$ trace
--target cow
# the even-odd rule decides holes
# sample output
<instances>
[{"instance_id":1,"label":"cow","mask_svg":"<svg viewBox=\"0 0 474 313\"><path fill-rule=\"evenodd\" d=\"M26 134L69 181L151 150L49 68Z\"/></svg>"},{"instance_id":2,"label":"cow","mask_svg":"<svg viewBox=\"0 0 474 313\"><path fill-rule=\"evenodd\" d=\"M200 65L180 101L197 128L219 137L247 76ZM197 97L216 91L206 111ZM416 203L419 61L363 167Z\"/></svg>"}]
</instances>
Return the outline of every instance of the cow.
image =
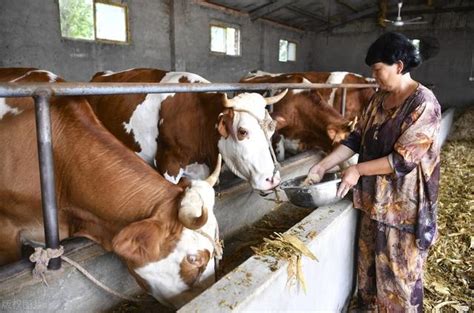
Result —
<instances>
[{"instance_id":1,"label":"cow","mask_svg":"<svg viewBox=\"0 0 474 313\"><path fill-rule=\"evenodd\" d=\"M283 97L284 93L266 99L257 93L244 93L229 100L225 93L166 93L164 94L143 94L92 96L88 99L97 116L109 131L173 183L177 183L183 176L201 178L209 172L208 168L214 166L218 153L221 153L226 166L239 177L249 182L253 188L265 194L279 185L280 176L271 157L269 139L274 133L274 123L265 108L267 104L275 103ZM92 82L122 83L126 82L145 83L210 83L205 79L197 74L182 72L172 72L148 68L140 68L117 72L101 72L93 75Z\"/></svg>"},{"instance_id":2,"label":"cow","mask_svg":"<svg viewBox=\"0 0 474 313\"><path fill-rule=\"evenodd\" d=\"M341 116L340 109L341 90L332 89L294 89L287 93L285 97L273 105L272 118L277 121L277 133L273 139L276 146L277 157L280 161L284 159L285 152L296 153L309 149L319 148L326 153L331 151L334 146L346 137L353 128L364 107L369 101L375 90L371 88L357 89L348 89L346 101L346 116ZM367 83L372 81L357 74L342 72L310 72L273 74L259 71L254 73L250 73L239 81L243 83Z\"/></svg>"},{"instance_id":3,"label":"cow","mask_svg":"<svg viewBox=\"0 0 474 313\"><path fill-rule=\"evenodd\" d=\"M275 74L259 71L249 72L246 76L242 78L240 82L247 83L279 83L302 82L309 83L346 84L371 84L376 83L374 79L362 76L358 74L354 73L338 71L332 72L309 72L281 73ZM351 88L347 89L346 98L346 104L344 116L350 120L354 120L355 117L360 117L365 106L375 92L375 88L369 87L360 89ZM331 106L335 108L337 111L342 113L342 94L343 92L341 88L324 88L318 90L319 95Z\"/></svg>"},{"instance_id":4,"label":"cow","mask_svg":"<svg viewBox=\"0 0 474 313\"><path fill-rule=\"evenodd\" d=\"M220 157L216 162L216 170L205 180L184 180L177 185L170 183L112 135L99 121L85 97L51 97L51 125L60 239L79 236L88 238L100 244L105 250L114 252L123 260L140 286L165 305L179 307L214 281L214 255L219 252L217 242L218 226L213 210L215 198L214 185L220 172ZM32 98L0 98L0 266L20 259L21 242L44 242L39 172L35 125L35 113ZM65 81L50 72L33 69L0 69L0 82L60 82Z\"/></svg>"}]
</instances>

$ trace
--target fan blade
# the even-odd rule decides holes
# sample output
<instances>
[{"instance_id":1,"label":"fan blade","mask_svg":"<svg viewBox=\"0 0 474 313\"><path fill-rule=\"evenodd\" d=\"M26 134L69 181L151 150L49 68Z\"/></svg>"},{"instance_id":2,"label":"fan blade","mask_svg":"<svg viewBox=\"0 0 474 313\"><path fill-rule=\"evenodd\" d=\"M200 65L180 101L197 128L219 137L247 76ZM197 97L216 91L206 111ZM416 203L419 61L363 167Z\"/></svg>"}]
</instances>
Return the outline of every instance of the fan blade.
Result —
<instances>
[{"instance_id":1,"label":"fan blade","mask_svg":"<svg viewBox=\"0 0 474 313\"><path fill-rule=\"evenodd\" d=\"M430 22L426 21L416 21L412 22L404 22L405 25L411 24L409 25L420 24L427 24Z\"/></svg>"},{"instance_id":2,"label":"fan blade","mask_svg":"<svg viewBox=\"0 0 474 313\"><path fill-rule=\"evenodd\" d=\"M406 20L403 22L409 22L418 21L423 19L424 18L420 16L412 19Z\"/></svg>"},{"instance_id":3,"label":"fan blade","mask_svg":"<svg viewBox=\"0 0 474 313\"><path fill-rule=\"evenodd\" d=\"M393 23L394 21L386 19L383 19L384 22L388 22Z\"/></svg>"}]
</instances>

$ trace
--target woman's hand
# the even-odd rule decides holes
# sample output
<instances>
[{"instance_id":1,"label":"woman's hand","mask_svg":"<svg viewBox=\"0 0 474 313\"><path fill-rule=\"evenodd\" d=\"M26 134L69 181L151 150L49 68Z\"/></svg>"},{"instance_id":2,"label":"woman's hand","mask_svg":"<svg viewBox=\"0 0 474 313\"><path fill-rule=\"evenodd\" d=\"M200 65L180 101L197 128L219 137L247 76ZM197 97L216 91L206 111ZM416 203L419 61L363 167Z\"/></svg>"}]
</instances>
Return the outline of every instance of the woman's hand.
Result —
<instances>
[{"instance_id":1,"label":"woman's hand","mask_svg":"<svg viewBox=\"0 0 474 313\"><path fill-rule=\"evenodd\" d=\"M308 173L307 177L303 183L304 186L308 185L315 184L321 181L326 171L320 164L319 162L312 167L310 169Z\"/></svg>"},{"instance_id":2,"label":"woman's hand","mask_svg":"<svg viewBox=\"0 0 474 313\"><path fill-rule=\"evenodd\" d=\"M343 171L342 175L342 179L339 187L337 191L337 196L341 198L343 198L354 185L356 185L360 177L360 174L357 168L357 165L352 165L344 171Z\"/></svg>"}]
</instances>

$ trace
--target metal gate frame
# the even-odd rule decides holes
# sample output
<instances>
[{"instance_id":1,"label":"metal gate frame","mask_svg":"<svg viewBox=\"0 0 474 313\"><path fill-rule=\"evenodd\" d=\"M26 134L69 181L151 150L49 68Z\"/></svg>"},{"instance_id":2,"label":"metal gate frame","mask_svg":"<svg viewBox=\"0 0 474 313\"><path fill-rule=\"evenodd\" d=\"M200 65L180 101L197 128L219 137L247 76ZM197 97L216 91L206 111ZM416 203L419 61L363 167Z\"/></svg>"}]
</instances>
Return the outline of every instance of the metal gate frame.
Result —
<instances>
[{"instance_id":1,"label":"metal gate frame","mask_svg":"<svg viewBox=\"0 0 474 313\"><path fill-rule=\"evenodd\" d=\"M196 92L224 92L247 91L261 91L279 89L308 89L343 88L341 113L344 117L347 92L347 88L377 88L377 84L336 84L314 83L259 83L255 84L239 83L229 84L225 83L120 83L0 83L0 97L34 97L35 111L38 151L40 172L42 206L46 248L59 249L59 235L55 186L50 110L50 100L52 96L78 96L146 93L173 93ZM61 257L50 259L48 269L57 270L61 268Z\"/></svg>"}]
</instances>

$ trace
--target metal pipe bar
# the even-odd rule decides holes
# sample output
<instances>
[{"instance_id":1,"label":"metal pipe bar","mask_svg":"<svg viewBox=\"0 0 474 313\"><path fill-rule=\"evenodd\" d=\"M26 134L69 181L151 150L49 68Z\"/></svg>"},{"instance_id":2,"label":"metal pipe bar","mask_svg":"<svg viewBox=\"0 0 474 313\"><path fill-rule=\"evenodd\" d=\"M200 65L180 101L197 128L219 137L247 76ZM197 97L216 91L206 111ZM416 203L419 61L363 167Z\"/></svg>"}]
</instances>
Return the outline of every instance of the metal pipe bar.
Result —
<instances>
[{"instance_id":1,"label":"metal pipe bar","mask_svg":"<svg viewBox=\"0 0 474 313\"><path fill-rule=\"evenodd\" d=\"M50 102L51 92L47 89L43 90L37 90L34 96L35 104L36 125L38 149L38 153L40 172L40 177L42 196L42 204L44 227L46 248L59 249L59 236L56 197L55 190L54 165L52 143L50 109ZM60 269L61 265L61 258L59 257L50 260L48 268L55 270Z\"/></svg>"},{"instance_id":2,"label":"metal pipe bar","mask_svg":"<svg viewBox=\"0 0 474 313\"><path fill-rule=\"evenodd\" d=\"M344 107L346 88L359 88L378 87L374 84L277 84L246 84L242 83L232 84L219 83L209 84L178 84L140 83L25 83L21 84L15 83L2 83L0 87L0 97L34 96L35 108L38 152L42 198L42 203L46 248L59 249L59 235L54 173L54 162L52 144L50 109L49 101L52 95L60 96L75 95L94 95L117 94L146 93L195 92L234 91L247 90L252 91L287 88L294 89L340 88L344 87L343 102ZM61 268L61 257L50 260L48 267L54 270Z\"/></svg>"},{"instance_id":3,"label":"metal pipe bar","mask_svg":"<svg viewBox=\"0 0 474 313\"><path fill-rule=\"evenodd\" d=\"M343 90L342 96L342 100L341 115L344 117L345 116L346 106L347 88L344 87Z\"/></svg>"},{"instance_id":4,"label":"metal pipe bar","mask_svg":"<svg viewBox=\"0 0 474 313\"><path fill-rule=\"evenodd\" d=\"M54 96L89 95L123 94L146 93L172 93L195 92L218 92L247 91L256 91L276 89L303 89L336 88L342 87L351 88L364 88L377 87L377 84L336 84L314 83L260 83L256 84L246 83L180 83L25 83L21 84L17 83L2 83L0 86L0 97L12 97L16 96L25 97L30 96L35 93L39 89L49 89Z\"/></svg>"}]
</instances>

